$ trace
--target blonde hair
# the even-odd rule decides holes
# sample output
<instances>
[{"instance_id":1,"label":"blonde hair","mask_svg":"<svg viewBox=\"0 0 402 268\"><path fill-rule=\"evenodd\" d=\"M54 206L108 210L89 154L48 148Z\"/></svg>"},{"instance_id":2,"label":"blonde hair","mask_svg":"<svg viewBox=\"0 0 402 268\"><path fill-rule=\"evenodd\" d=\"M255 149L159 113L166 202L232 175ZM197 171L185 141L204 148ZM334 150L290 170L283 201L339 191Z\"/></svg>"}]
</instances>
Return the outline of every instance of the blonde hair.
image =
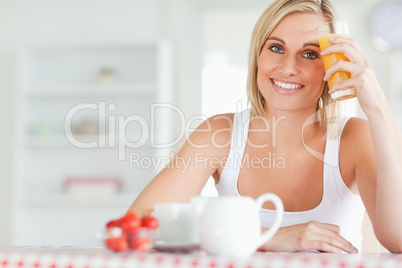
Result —
<instances>
[{"instance_id":1,"label":"blonde hair","mask_svg":"<svg viewBox=\"0 0 402 268\"><path fill-rule=\"evenodd\" d=\"M248 73L247 86L247 92L248 100L254 116L264 116L265 112L263 106L265 101L258 87L257 81L258 63L258 59L265 42L275 27L283 18L291 13L299 12L304 13L308 13L321 14L329 22L340 18L334 7L328 0L277 0L270 5L262 14L258 20L253 30L250 44ZM334 118L339 119L340 111L339 102L334 102L328 93L328 86L326 82L321 95L321 96L316 108L317 113L320 120L320 126L325 131L327 130L328 118Z\"/></svg>"}]
</instances>

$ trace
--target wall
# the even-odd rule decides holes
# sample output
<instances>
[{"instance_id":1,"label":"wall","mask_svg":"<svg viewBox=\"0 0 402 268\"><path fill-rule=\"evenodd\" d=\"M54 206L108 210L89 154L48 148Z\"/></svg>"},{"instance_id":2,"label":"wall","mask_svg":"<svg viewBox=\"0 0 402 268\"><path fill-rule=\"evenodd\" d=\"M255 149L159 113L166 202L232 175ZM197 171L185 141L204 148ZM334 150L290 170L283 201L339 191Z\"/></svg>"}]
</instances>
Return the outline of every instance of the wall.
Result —
<instances>
[{"instance_id":1,"label":"wall","mask_svg":"<svg viewBox=\"0 0 402 268\"><path fill-rule=\"evenodd\" d=\"M124 44L139 41L149 41L156 40L159 36L159 6L157 0L143 1L120 0L116 1L103 0L99 1L93 0L82 1L78 0L61 1L41 0L36 1L16 0L0 1L0 83L1 105L0 121L2 125L0 136L1 148L0 199L0 211L1 215L0 230L0 244L11 243L10 231L13 227L11 222L13 201L13 185L14 149L13 145L15 141L14 137L19 134L14 132L16 115L15 105L16 101L16 68L17 56L20 50L28 46L93 45Z\"/></svg>"},{"instance_id":2,"label":"wall","mask_svg":"<svg viewBox=\"0 0 402 268\"><path fill-rule=\"evenodd\" d=\"M180 107L186 118L201 113L201 79L199 75L201 66L201 57L197 16L199 12L192 1L180 0L64 0L57 1L49 0L0 0L0 105L1 109L0 118L1 125L0 138L1 147L0 154L0 244L7 244L12 243L11 232L13 225L11 220L13 211L12 207L15 202L13 193L14 181L14 174L15 136L19 134L14 131L17 112L15 105L17 97L16 93L17 83L16 73L18 54L23 48L33 46L83 46L125 44L141 42L155 41L163 38L171 41L174 52L173 59L175 66L174 89L176 93L171 101Z\"/></svg>"},{"instance_id":3,"label":"wall","mask_svg":"<svg viewBox=\"0 0 402 268\"><path fill-rule=\"evenodd\" d=\"M201 112L201 79L199 75L201 66L201 55L200 51L198 11L192 1L180 0L67 0L56 1L50 0L0 0L0 105L1 109L0 118L1 125L0 138L1 147L0 154L0 244L11 243L12 218L14 198L13 192L14 176L15 136L19 134L14 131L16 118L17 80L16 74L18 54L22 48L33 46L108 45L152 41L164 38L171 40L175 52L174 59L176 64L174 81L176 95L173 101L180 107L187 118Z\"/></svg>"}]
</instances>

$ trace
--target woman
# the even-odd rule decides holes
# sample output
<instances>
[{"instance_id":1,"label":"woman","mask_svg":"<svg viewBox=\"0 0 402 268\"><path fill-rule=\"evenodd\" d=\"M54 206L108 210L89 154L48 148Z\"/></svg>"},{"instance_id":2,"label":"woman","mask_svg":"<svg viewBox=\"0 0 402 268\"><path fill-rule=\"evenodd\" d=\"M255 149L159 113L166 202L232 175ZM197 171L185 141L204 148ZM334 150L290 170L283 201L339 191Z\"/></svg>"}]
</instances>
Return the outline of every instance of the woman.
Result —
<instances>
[{"instance_id":1,"label":"woman","mask_svg":"<svg viewBox=\"0 0 402 268\"><path fill-rule=\"evenodd\" d=\"M402 183L400 162L402 164L402 142L401 135L390 107L368 61L354 40L340 37L331 40L332 45L321 53L318 45L317 26L338 18L329 0L280 0L274 2L261 16L254 29L251 42L247 93L252 109L234 114L216 115L203 122L191 135L172 162L154 178L129 208L142 215L151 212L154 204L164 202L187 202L191 196L199 195L210 176L214 177L219 194L257 197L266 192L273 192L281 198L284 204L285 214L282 226L277 233L261 250L272 251L290 251L317 250L327 252L357 252L361 242L361 221L365 209L368 213L378 240L391 252L402 252ZM368 119L350 118L341 118L337 102L333 102L330 97L331 93L353 86L357 91L357 98ZM321 56L340 51L349 58L351 62L339 61L325 72ZM351 78L335 84L329 92L326 82L333 73L339 70L350 72ZM261 214L263 227L269 228L272 218L272 204L264 204ZM184 160L190 165L174 165Z\"/></svg>"}]
</instances>

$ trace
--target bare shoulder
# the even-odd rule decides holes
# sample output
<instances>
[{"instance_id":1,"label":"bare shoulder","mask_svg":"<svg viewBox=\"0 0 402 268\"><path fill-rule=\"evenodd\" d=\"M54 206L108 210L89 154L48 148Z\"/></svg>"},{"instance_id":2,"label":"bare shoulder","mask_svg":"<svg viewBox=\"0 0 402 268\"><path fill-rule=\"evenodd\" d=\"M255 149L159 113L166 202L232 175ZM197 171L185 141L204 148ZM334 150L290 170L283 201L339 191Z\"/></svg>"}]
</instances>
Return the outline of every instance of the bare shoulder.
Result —
<instances>
[{"instance_id":1,"label":"bare shoulder","mask_svg":"<svg viewBox=\"0 0 402 268\"><path fill-rule=\"evenodd\" d=\"M210 117L203 121L196 130L202 130L204 130L200 132L210 133L212 134L216 131L224 132L223 131L223 130L227 130L231 131L232 129L234 114L232 113L227 113L225 114L217 114ZM197 131L193 132L197 133Z\"/></svg>"},{"instance_id":2,"label":"bare shoulder","mask_svg":"<svg viewBox=\"0 0 402 268\"><path fill-rule=\"evenodd\" d=\"M368 121L365 119L354 117L349 119L344 128L342 135L342 140L348 143L350 143L350 145L354 144L358 146L365 143L370 140L371 142L371 138L370 127Z\"/></svg>"},{"instance_id":3,"label":"bare shoulder","mask_svg":"<svg viewBox=\"0 0 402 268\"><path fill-rule=\"evenodd\" d=\"M230 147L232 129L233 127L233 122L234 114L232 113L227 113L223 114L218 114L211 117L206 121L210 124L211 128L211 145L215 147Z\"/></svg>"},{"instance_id":4,"label":"bare shoulder","mask_svg":"<svg viewBox=\"0 0 402 268\"><path fill-rule=\"evenodd\" d=\"M187 144L199 149L207 149L213 153L217 153L223 149L230 148L231 136L233 121L234 113L228 113L226 114L218 114L210 117L203 121L192 133L188 138L186 142Z\"/></svg>"},{"instance_id":5,"label":"bare shoulder","mask_svg":"<svg viewBox=\"0 0 402 268\"><path fill-rule=\"evenodd\" d=\"M369 123L366 119L358 118L353 117L347 122L342 133L341 141L344 153L344 155L347 155L354 159L355 165L367 158L374 155L371 135Z\"/></svg>"},{"instance_id":6,"label":"bare shoulder","mask_svg":"<svg viewBox=\"0 0 402 268\"><path fill-rule=\"evenodd\" d=\"M233 123L234 113L227 113L223 114L217 114L210 117L205 121L207 121L214 127L212 128L218 129L227 128L231 128Z\"/></svg>"}]
</instances>

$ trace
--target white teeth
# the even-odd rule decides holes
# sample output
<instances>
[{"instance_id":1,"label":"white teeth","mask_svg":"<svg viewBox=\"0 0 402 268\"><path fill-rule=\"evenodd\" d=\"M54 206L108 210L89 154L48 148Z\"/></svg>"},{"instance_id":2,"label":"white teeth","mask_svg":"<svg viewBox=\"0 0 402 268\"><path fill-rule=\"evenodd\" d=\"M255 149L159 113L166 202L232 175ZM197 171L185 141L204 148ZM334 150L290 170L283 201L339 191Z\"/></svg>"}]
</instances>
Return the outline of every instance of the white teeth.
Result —
<instances>
[{"instance_id":1,"label":"white teeth","mask_svg":"<svg viewBox=\"0 0 402 268\"><path fill-rule=\"evenodd\" d=\"M303 85L291 84L284 83L277 81L274 80L274 83L278 86L285 89L292 89L301 88L302 86Z\"/></svg>"}]
</instances>

